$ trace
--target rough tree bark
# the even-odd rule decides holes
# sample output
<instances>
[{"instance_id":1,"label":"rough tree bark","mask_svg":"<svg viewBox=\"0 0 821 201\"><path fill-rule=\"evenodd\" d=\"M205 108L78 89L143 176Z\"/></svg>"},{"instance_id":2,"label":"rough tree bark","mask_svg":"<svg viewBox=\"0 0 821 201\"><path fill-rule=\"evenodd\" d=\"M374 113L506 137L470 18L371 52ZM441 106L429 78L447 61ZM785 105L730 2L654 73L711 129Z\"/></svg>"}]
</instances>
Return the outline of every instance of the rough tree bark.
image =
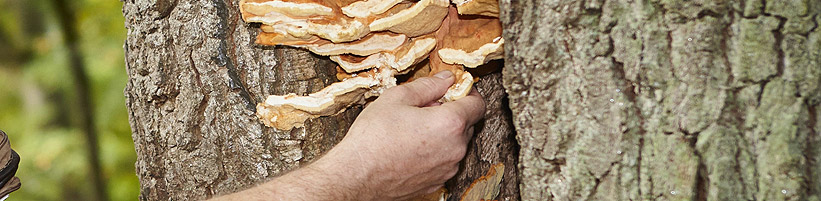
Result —
<instances>
[{"instance_id":1,"label":"rough tree bark","mask_svg":"<svg viewBox=\"0 0 821 201\"><path fill-rule=\"evenodd\" d=\"M196 200L237 191L270 179L289 170L311 161L329 149L341 139L362 107L354 107L339 115L311 120L302 128L286 132L277 132L262 125L255 116L254 105L268 95L291 93L306 94L316 91L336 81L334 63L329 60L298 49L260 46L252 43L258 29L242 21L237 7L239 0L212 0L204 1L182 0L125 0L123 8L128 34L125 45L127 70L129 79L125 92L138 159L136 167L141 186L140 200ZM477 132L462 171L448 186L455 192L462 192L468 184L486 172L492 163L502 162L507 165L501 199L518 200L518 184L516 166L518 154L509 113L506 107L500 72L483 77L477 86L488 102L488 116Z\"/></svg>"},{"instance_id":2,"label":"rough tree bark","mask_svg":"<svg viewBox=\"0 0 821 201\"><path fill-rule=\"evenodd\" d=\"M506 44L506 65L503 72L520 146L521 194L523 200L818 200L821 192L821 124L818 110L821 99L821 31L821 0L738 0L734 1L628 0L501 0L501 6Z\"/></svg>"}]
</instances>

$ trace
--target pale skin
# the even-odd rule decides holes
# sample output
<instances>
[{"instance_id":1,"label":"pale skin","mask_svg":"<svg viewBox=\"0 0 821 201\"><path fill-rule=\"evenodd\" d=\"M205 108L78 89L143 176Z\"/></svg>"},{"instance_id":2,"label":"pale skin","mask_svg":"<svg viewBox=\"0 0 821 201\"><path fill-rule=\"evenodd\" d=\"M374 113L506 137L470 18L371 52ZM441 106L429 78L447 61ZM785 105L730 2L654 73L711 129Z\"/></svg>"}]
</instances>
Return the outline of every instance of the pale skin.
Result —
<instances>
[{"instance_id":1,"label":"pale skin","mask_svg":"<svg viewBox=\"0 0 821 201\"><path fill-rule=\"evenodd\" d=\"M485 104L482 98L475 89L467 96L455 101L444 103L437 102L445 93L454 80L453 74L446 70L431 77L422 78L387 90L361 112L342 141L315 162L252 188L243 191L213 199L214 200L402 200L433 192L443 186L444 182L455 175L458 170L458 163L465 155L467 144L473 133L473 125L483 117Z\"/></svg>"}]
</instances>

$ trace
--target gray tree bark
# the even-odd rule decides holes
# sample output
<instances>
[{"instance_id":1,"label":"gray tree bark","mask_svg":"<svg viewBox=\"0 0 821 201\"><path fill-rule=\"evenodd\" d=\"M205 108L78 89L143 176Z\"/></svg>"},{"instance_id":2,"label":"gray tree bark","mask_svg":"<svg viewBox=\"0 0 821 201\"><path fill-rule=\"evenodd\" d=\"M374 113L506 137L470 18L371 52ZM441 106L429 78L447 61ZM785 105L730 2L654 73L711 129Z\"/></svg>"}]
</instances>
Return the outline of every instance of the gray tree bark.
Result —
<instances>
[{"instance_id":1,"label":"gray tree bark","mask_svg":"<svg viewBox=\"0 0 821 201\"><path fill-rule=\"evenodd\" d=\"M503 74L520 146L521 195L523 200L818 200L821 193L821 114L817 111L821 100L821 32L818 28L821 17L821 0L737 0L733 1L627 0L501 0L506 53Z\"/></svg>"},{"instance_id":2,"label":"gray tree bark","mask_svg":"<svg viewBox=\"0 0 821 201\"><path fill-rule=\"evenodd\" d=\"M197 200L238 191L247 188L305 164L318 157L341 139L362 107L350 108L342 114L310 120L305 127L286 132L278 132L262 125L255 115L254 105L268 95L294 93L306 95L337 81L334 62L299 49L261 46L253 43L258 28L243 22L237 7L238 0L215 0L203 1L181 0L125 0L123 8L128 34L125 44L127 70L129 78L125 93L137 155L136 169L141 185L140 200ZM460 173L447 185L457 198L468 184L486 172L491 164L501 162L506 164L505 180L500 199L518 200L518 179L516 166L518 154L509 112L503 102L505 95L501 86L501 76L498 72L482 78L477 87L489 103L487 115L470 146L470 151Z\"/></svg>"}]
</instances>

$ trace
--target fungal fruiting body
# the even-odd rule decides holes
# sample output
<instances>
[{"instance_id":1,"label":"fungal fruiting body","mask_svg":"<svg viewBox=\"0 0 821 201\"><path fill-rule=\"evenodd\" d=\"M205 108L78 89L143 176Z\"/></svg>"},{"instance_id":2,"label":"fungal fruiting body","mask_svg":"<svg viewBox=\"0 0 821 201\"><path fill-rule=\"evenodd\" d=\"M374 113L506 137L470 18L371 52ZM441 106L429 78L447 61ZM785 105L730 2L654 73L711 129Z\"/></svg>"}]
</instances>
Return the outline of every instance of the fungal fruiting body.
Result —
<instances>
[{"instance_id":1,"label":"fungal fruiting body","mask_svg":"<svg viewBox=\"0 0 821 201\"><path fill-rule=\"evenodd\" d=\"M464 67L473 68L502 57L504 40L501 39L501 25L498 18L498 0L420 0L416 1L398 0L241 0L239 6L243 19L249 23L261 23L256 43L264 45L284 45L303 48L319 55L327 56L339 65L336 75L341 81L304 97L293 94L267 96L266 100L257 106L257 114L265 125L281 130L289 130L303 126L306 120L340 113L352 105L365 103L366 98L376 96L386 89L397 85L395 76L411 73L410 80L448 70L454 73L456 80L441 101L452 101L467 95L475 81L473 75L465 71Z\"/></svg>"},{"instance_id":2,"label":"fungal fruiting body","mask_svg":"<svg viewBox=\"0 0 821 201\"><path fill-rule=\"evenodd\" d=\"M503 163L498 163L491 166L488 171L485 175L477 179L469 186L461 197L459 201L470 201L487 200L491 200L498 196L500 189L501 181L503 177L504 173L504 167L505 167Z\"/></svg>"},{"instance_id":3,"label":"fungal fruiting body","mask_svg":"<svg viewBox=\"0 0 821 201\"><path fill-rule=\"evenodd\" d=\"M456 5L458 9L458 13L462 15L480 15L494 17L498 18L499 14L498 0L451 0Z\"/></svg>"},{"instance_id":4,"label":"fungal fruiting body","mask_svg":"<svg viewBox=\"0 0 821 201\"><path fill-rule=\"evenodd\" d=\"M318 92L305 96L298 96L294 94L289 94L282 96L268 96L264 103L258 104L257 109L258 115L267 126L278 128L287 128L302 127L305 120L312 118L340 113L353 104L360 103L363 99L361 98L371 91L372 87L379 85L380 81L371 77L354 77L341 82L335 83Z\"/></svg>"}]
</instances>

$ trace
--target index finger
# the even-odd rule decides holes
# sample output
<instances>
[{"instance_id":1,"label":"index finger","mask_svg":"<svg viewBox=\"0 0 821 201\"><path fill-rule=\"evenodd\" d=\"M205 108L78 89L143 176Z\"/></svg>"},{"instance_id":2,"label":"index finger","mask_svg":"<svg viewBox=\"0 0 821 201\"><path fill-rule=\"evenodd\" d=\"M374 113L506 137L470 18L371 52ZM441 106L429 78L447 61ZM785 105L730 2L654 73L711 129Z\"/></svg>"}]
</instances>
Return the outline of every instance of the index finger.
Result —
<instances>
[{"instance_id":1,"label":"index finger","mask_svg":"<svg viewBox=\"0 0 821 201\"><path fill-rule=\"evenodd\" d=\"M484 117L485 109L485 103L482 97L474 87L470 93L466 96L460 99L454 101L443 103L440 107L449 110L463 119L466 120L466 126L471 126L476 123L482 118Z\"/></svg>"}]
</instances>

